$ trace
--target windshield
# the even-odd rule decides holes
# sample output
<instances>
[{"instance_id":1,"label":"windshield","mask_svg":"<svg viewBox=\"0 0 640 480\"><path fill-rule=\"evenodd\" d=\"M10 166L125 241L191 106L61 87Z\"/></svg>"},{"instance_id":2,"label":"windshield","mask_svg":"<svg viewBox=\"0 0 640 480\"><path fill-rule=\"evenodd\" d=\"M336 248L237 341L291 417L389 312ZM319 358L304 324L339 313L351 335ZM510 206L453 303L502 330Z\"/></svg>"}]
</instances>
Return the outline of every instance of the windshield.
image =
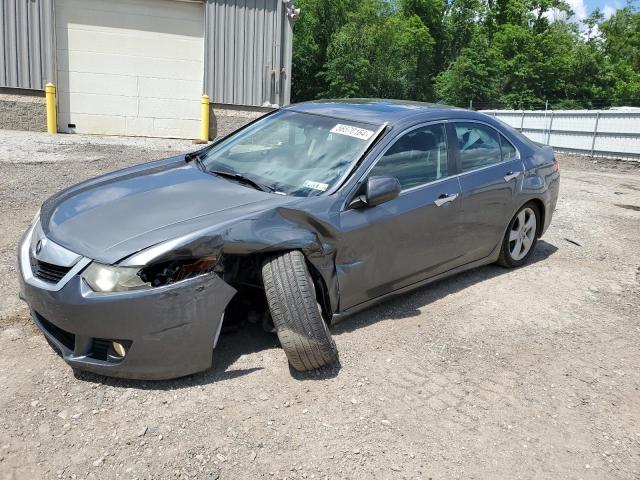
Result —
<instances>
[{"instance_id":1,"label":"windshield","mask_svg":"<svg viewBox=\"0 0 640 480\"><path fill-rule=\"evenodd\" d=\"M291 111L281 111L267 117L223 140L200 157L207 171L238 174L259 183L278 193L296 196L310 196L319 195L331 188L347 170L352 162L357 159L378 128L374 125Z\"/></svg>"}]
</instances>

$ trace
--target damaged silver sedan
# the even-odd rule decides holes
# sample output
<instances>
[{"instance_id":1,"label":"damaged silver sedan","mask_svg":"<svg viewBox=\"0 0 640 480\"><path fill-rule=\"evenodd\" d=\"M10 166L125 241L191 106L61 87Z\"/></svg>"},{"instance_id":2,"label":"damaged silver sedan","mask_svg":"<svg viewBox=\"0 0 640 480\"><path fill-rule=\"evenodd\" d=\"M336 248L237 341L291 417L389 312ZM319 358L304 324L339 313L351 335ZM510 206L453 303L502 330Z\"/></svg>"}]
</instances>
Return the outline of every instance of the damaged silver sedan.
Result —
<instances>
[{"instance_id":1,"label":"damaged silver sedan","mask_svg":"<svg viewBox=\"0 0 640 480\"><path fill-rule=\"evenodd\" d=\"M532 257L537 241L549 225L556 203L559 185L558 165L550 148L536 145L511 128L479 113L422 103L375 100L315 101L293 105L263 117L198 152L132 167L80 183L51 197L43 205L20 245L21 295L51 346L74 368L111 376L142 379L173 378L208 369L223 325L241 322L256 311L267 329L275 330L292 367L303 372L337 362L339 356L328 327L345 317L383 299L467 269L496 262L506 267L520 267Z\"/></svg>"}]
</instances>

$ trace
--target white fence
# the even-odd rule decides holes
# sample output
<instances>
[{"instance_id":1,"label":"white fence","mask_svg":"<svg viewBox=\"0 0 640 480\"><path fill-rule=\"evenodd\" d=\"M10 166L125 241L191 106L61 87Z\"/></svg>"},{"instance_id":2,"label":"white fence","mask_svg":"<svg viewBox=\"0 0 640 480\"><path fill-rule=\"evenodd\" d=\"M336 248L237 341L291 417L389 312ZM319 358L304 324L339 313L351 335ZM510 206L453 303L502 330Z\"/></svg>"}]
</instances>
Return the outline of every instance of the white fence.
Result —
<instances>
[{"instance_id":1,"label":"white fence","mask_svg":"<svg viewBox=\"0 0 640 480\"><path fill-rule=\"evenodd\" d=\"M634 159L640 159L640 110L596 110L528 111L506 110L487 110L482 112L499 119L520 131L533 141L550 145L559 150L597 156Z\"/></svg>"}]
</instances>

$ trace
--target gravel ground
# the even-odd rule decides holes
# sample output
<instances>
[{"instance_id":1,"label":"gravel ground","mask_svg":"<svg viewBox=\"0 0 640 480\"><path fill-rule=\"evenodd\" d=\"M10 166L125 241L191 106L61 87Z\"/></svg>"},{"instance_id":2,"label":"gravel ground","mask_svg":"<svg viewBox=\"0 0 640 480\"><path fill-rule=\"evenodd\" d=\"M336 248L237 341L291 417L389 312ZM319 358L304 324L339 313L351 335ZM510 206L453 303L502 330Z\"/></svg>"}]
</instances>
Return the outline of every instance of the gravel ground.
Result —
<instances>
[{"instance_id":1,"label":"gravel ground","mask_svg":"<svg viewBox=\"0 0 640 480\"><path fill-rule=\"evenodd\" d=\"M0 131L1 232L0 243L0 478L196 479L283 478L469 478L640 479L640 169L637 164L561 156L561 196L552 226L540 244L532 264L513 271L489 265L437 283L371 309L335 327L334 336L341 355L342 368L304 376L290 371L274 336L252 328L222 337L210 371L175 381L157 382L124 381L73 372L56 356L30 322L25 306L17 301L15 254L17 243L40 204L50 194L77 181L130 164L195 149L193 145L180 141L29 134Z\"/></svg>"}]
</instances>

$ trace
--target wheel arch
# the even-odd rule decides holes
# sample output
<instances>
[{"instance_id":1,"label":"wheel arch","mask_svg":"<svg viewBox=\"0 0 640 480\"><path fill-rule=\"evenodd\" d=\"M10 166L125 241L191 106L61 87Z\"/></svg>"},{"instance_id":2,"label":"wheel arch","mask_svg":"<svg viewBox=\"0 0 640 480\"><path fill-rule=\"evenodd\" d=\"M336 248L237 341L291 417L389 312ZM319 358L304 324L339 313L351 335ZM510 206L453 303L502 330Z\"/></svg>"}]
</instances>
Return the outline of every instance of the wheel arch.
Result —
<instances>
[{"instance_id":1,"label":"wheel arch","mask_svg":"<svg viewBox=\"0 0 640 480\"><path fill-rule=\"evenodd\" d=\"M545 216L546 214L544 201L537 197L529 198L522 202L518 203L517 207L513 210L504 228L503 235L504 235L509 227L510 223L514 217L525 205L530 204L534 204L537 208L540 214L536 224L537 229L536 234L537 238L540 238L542 234L542 230L545 224Z\"/></svg>"},{"instance_id":2,"label":"wheel arch","mask_svg":"<svg viewBox=\"0 0 640 480\"><path fill-rule=\"evenodd\" d=\"M542 231L544 227L545 223L545 219L546 211L544 202L538 198L533 198L523 203L516 211L517 212L524 206L530 203L534 204L538 208L539 216L536 227L537 228L536 235L539 239L542 235Z\"/></svg>"},{"instance_id":3,"label":"wheel arch","mask_svg":"<svg viewBox=\"0 0 640 480\"><path fill-rule=\"evenodd\" d=\"M233 262L234 267L225 280L231 280L231 283L238 278L240 265L251 265L254 272L249 274L249 276L260 280L260 285L263 291L264 289L260 275L260 267L266 259L275 256L294 251L300 251L304 257L306 265L313 281L323 312L323 317L326 323L330 325L333 312L331 298L326 281L318 268L310 259L307 252L302 249L294 248L282 248L273 250L243 254L229 254L223 255L227 261ZM247 275L248 272L244 271L242 275Z\"/></svg>"},{"instance_id":4,"label":"wheel arch","mask_svg":"<svg viewBox=\"0 0 640 480\"><path fill-rule=\"evenodd\" d=\"M322 306L323 320L330 326L333 313L328 287L324 278L316 266L308 258L304 251L302 253L304 257L315 287L316 287L316 292L319 297L321 308Z\"/></svg>"},{"instance_id":5,"label":"wheel arch","mask_svg":"<svg viewBox=\"0 0 640 480\"><path fill-rule=\"evenodd\" d=\"M333 313L331 300L325 279L318 268L310 259L308 253L302 249L291 248L268 252L263 256L266 257L285 253L297 250L301 252L305 260L306 265L308 269L316 289L316 293L320 298L318 299L322 308L323 318L326 323L330 326Z\"/></svg>"}]
</instances>

